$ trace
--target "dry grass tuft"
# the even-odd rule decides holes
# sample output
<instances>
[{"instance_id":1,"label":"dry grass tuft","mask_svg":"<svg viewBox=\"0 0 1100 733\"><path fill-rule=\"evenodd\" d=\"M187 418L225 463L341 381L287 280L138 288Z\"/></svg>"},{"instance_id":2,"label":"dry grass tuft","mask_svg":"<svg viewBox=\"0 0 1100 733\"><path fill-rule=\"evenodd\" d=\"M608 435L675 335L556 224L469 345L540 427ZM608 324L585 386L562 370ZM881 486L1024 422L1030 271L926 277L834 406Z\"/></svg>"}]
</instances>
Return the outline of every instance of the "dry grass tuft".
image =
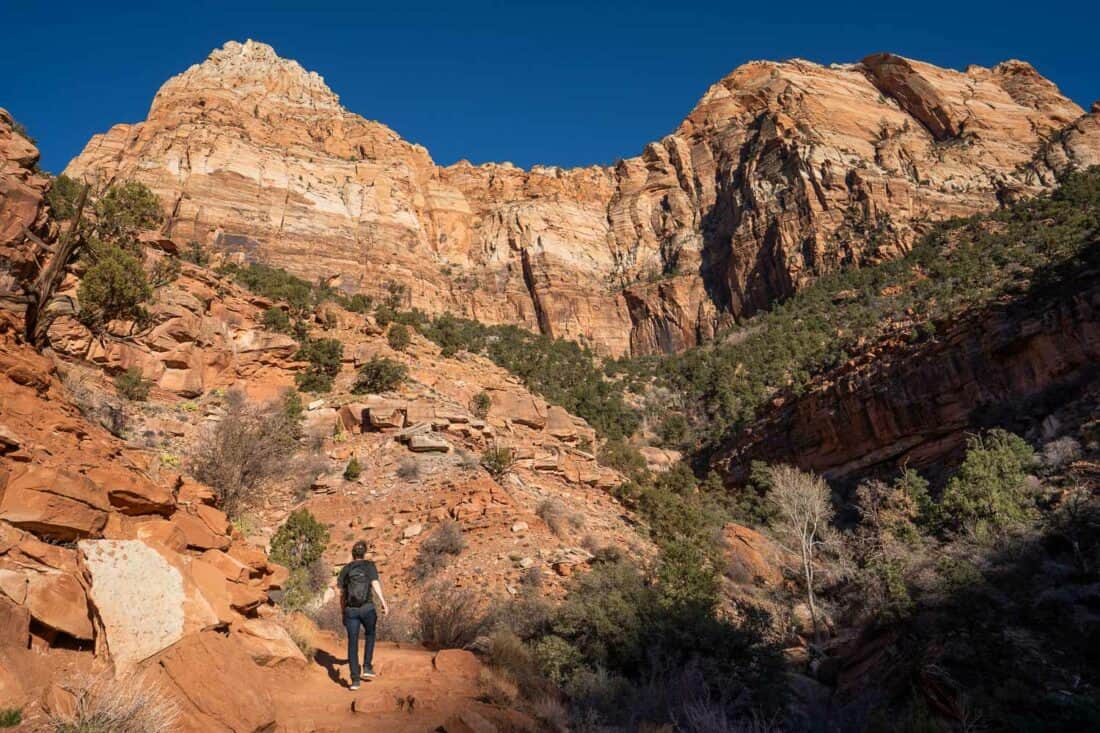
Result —
<instances>
[{"instance_id":1,"label":"dry grass tuft","mask_svg":"<svg viewBox=\"0 0 1100 733\"><path fill-rule=\"evenodd\" d=\"M167 733L176 729L180 712L177 702L157 683L143 674L125 674L116 678L106 673L95 677L85 677L68 689L75 695L75 704L70 714L52 716L51 725L55 733Z\"/></svg>"}]
</instances>

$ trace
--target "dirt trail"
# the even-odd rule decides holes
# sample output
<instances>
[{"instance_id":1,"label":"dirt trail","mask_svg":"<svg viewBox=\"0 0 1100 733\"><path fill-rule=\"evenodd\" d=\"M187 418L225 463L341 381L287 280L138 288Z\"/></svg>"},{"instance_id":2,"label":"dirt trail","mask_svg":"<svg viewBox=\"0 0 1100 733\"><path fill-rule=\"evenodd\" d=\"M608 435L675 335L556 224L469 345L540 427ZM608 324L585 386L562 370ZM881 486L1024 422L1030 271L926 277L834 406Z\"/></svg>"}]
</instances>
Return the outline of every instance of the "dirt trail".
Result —
<instances>
[{"instance_id":1,"label":"dirt trail","mask_svg":"<svg viewBox=\"0 0 1100 733\"><path fill-rule=\"evenodd\" d=\"M331 633L319 636L315 659L307 670L274 670L270 679L275 688L270 690L276 706L279 733L330 733L367 730L424 733L442 727L447 730L467 730L487 722L492 730L499 729L497 722L509 713L478 702L480 662L469 652L450 650L435 653L420 647L381 643L376 647L374 667L379 676L372 681L365 681L359 691L350 691L344 641Z\"/></svg>"}]
</instances>

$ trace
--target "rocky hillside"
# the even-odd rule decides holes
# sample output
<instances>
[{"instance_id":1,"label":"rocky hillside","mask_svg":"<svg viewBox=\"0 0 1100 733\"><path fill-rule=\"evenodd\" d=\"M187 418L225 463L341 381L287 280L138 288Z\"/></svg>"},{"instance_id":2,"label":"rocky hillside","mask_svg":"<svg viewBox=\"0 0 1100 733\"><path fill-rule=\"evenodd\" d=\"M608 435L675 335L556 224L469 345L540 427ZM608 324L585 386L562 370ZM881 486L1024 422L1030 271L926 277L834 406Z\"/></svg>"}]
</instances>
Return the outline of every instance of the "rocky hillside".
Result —
<instances>
[{"instance_id":1,"label":"rocky hillside","mask_svg":"<svg viewBox=\"0 0 1100 733\"><path fill-rule=\"evenodd\" d=\"M331 572L348 560L351 542L366 538L382 573L395 615L390 639L414 626L422 592L434 582L478 590L478 599L505 599L535 585L551 596L602 547L632 548L642 558L654 551L605 488L623 479L595 461L593 430L583 421L537 397L488 360L465 353L442 359L438 347L415 334L408 345L392 346L372 318L326 303L306 315L313 337L283 333L265 318L287 306L244 289L226 274L178 259L184 244L150 231L135 242L152 287L139 319L90 324L82 287L103 251L91 247L64 267L43 318L45 349L35 350L26 326L37 288L75 223L55 220L46 200L50 179L36 171L37 151L0 109L0 295L0 715L21 717L24 730L52 730L114 694L136 696L143 715L163 711L178 724L143 729L226 731L358 730L364 712L398 729L492 730L496 724L530 726L522 716L482 702L481 663L469 653L382 646L377 662L387 681L351 696L335 667L340 641L282 603L293 586L291 570L268 559L272 535L292 510L308 509L328 532L314 610L332 599ZM261 407L294 393L295 377L312 368L299 346L323 335L344 345L332 391L303 407L294 447L240 511L226 515L224 495L189 475L201 445L224 440L217 427L235 418L234 403ZM351 393L358 366L382 356L408 370L405 380L379 393ZM431 543L445 524L461 538L435 555ZM495 477L481 464L489 448L506 454Z\"/></svg>"},{"instance_id":2,"label":"rocky hillside","mask_svg":"<svg viewBox=\"0 0 1100 733\"><path fill-rule=\"evenodd\" d=\"M193 240L281 266L310 279L322 275L352 291L381 294L391 280L410 286L407 306L462 314L489 323L517 323L556 337L576 339L612 356L680 350L706 339L725 321L755 312L836 268L880 261L905 252L930 221L981 211L1051 185L1057 172L1100 162L1097 123L1024 62L956 72L886 54L828 68L801 60L747 63L714 85L673 133L611 168L521 170L509 164L436 166L425 149L405 142L394 131L345 110L318 75L280 57L266 44L231 42L161 87L144 122L116 126L91 140L65 173L102 182L138 179L156 191L169 215L165 232L181 241Z\"/></svg>"}]
</instances>

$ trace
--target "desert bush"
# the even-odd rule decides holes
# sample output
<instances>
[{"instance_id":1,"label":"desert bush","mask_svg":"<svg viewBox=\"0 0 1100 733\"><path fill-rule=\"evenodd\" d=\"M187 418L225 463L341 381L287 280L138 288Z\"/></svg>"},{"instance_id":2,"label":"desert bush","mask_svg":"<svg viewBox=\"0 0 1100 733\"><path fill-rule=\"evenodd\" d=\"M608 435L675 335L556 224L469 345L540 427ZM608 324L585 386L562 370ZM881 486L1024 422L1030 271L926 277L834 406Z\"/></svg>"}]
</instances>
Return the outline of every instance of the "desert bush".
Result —
<instances>
[{"instance_id":1,"label":"desert bush","mask_svg":"<svg viewBox=\"0 0 1100 733\"><path fill-rule=\"evenodd\" d=\"M544 521L554 534L560 537L564 535L569 527L580 528L583 524L583 515L570 513L564 503L559 499L555 497L546 499L540 502L536 509L536 514Z\"/></svg>"},{"instance_id":2,"label":"desert bush","mask_svg":"<svg viewBox=\"0 0 1100 733\"><path fill-rule=\"evenodd\" d=\"M309 369L296 375L295 380L299 388L305 391L315 393L323 393L331 390L333 379L340 371L343 355L343 344L340 340L327 338L317 339L306 338L302 342L295 358L311 363Z\"/></svg>"},{"instance_id":3,"label":"desert bush","mask_svg":"<svg viewBox=\"0 0 1100 733\"><path fill-rule=\"evenodd\" d=\"M262 264L251 263L245 267L230 265L223 269L236 281L253 292L273 300L283 300L290 306L291 312L298 316L304 316L314 304L316 300L313 287L310 283L281 269Z\"/></svg>"},{"instance_id":4,"label":"desert bush","mask_svg":"<svg viewBox=\"0 0 1100 733\"><path fill-rule=\"evenodd\" d=\"M188 461L189 468L195 478L211 486L218 495L221 507L233 517L254 499L256 490L267 480L283 473L286 459L294 452L300 432L299 420L288 413L286 404L248 405L240 393L232 392L227 397L226 415L209 429L203 439L197 441Z\"/></svg>"},{"instance_id":5,"label":"desert bush","mask_svg":"<svg viewBox=\"0 0 1100 733\"><path fill-rule=\"evenodd\" d=\"M453 520L444 520L430 535L421 542L413 569L414 576L421 582L435 574L445 567L451 558L460 554L466 548L466 541L460 524Z\"/></svg>"},{"instance_id":6,"label":"desert bush","mask_svg":"<svg viewBox=\"0 0 1100 733\"><path fill-rule=\"evenodd\" d=\"M538 566L532 566L524 571L520 578L520 583L525 589L536 590L541 588L545 579L545 572Z\"/></svg>"},{"instance_id":7,"label":"desert bush","mask_svg":"<svg viewBox=\"0 0 1100 733\"><path fill-rule=\"evenodd\" d=\"M515 704L519 696L519 690L516 683L507 672L484 667L480 669L478 682L479 690L479 699L485 703L511 709Z\"/></svg>"},{"instance_id":8,"label":"desert bush","mask_svg":"<svg viewBox=\"0 0 1100 733\"><path fill-rule=\"evenodd\" d=\"M499 366L518 376L529 389L540 394L549 401L585 418L602 436L622 438L634 432L640 421L637 413L624 402L622 385L616 381L606 379L596 356L575 342L534 334L520 327L509 325L490 326L444 314L418 327L421 333L441 347L442 355L448 358L461 350L485 355Z\"/></svg>"},{"instance_id":9,"label":"desert bush","mask_svg":"<svg viewBox=\"0 0 1100 733\"><path fill-rule=\"evenodd\" d=\"M343 633L344 629L339 597L333 597L327 602L306 611L307 615L317 626L321 630L338 633Z\"/></svg>"},{"instance_id":10,"label":"desert bush","mask_svg":"<svg viewBox=\"0 0 1100 733\"><path fill-rule=\"evenodd\" d=\"M76 205L82 188L82 183L62 174L53 179L47 198L51 212L56 219L63 220L71 219L75 214Z\"/></svg>"},{"instance_id":11,"label":"desert bush","mask_svg":"<svg viewBox=\"0 0 1100 733\"><path fill-rule=\"evenodd\" d=\"M571 728L571 720L568 708L557 696L551 693L547 693L536 699L531 706L532 715L554 733L567 733Z\"/></svg>"},{"instance_id":12,"label":"desert bush","mask_svg":"<svg viewBox=\"0 0 1100 733\"><path fill-rule=\"evenodd\" d=\"M262 321L263 327L270 331L281 333L291 333L292 329L290 318L286 311L276 305L265 309Z\"/></svg>"},{"instance_id":13,"label":"desert bush","mask_svg":"<svg viewBox=\"0 0 1100 733\"><path fill-rule=\"evenodd\" d=\"M342 304L348 311L361 314L369 312L372 302L371 297L358 293L342 300Z\"/></svg>"},{"instance_id":14,"label":"desert bush","mask_svg":"<svg viewBox=\"0 0 1100 733\"><path fill-rule=\"evenodd\" d=\"M646 461L637 448L626 441L621 439L608 439L598 450L597 457L600 464L614 469L636 481L641 480L646 471Z\"/></svg>"},{"instance_id":15,"label":"desert bush","mask_svg":"<svg viewBox=\"0 0 1100 733\"><path fill-rule=\"evenodd\" d=\"M486 448L482 453L480 461L482 466L495 478L500 478L511 470L515 461L514 454L511 448L503 444L495 443Z\"/></svg>"},{"instance_id":16,"label":"desert bush","mask_svg":"<svg viewBox=\"0 0 1100 733\"><path fill-rule=\"evenodd\" d=\"M1042 462L1045 467L1055 470L1060 469L1082 457L1082 451L1080 443L1072 437L1065 436L1049 442L1043 446L1042 455Z\"/></svg>"},{"instance_id":17,"label":"desert bush","mask_svg":"<svg viewBox=\"0 0 1100 733\"><path fill-rule=\"evenodd\" d=\"M481 391L474 396L471 406L471 410L476 417L483 419L487 417L492 405L492 401L490 395L485 391Z\"/></svg>"},{"instance_id":18,"label":"desert bush","mask_svg":"<svg viewBox=\"0 0 1100 733\"><path fill-rule=\"evenodd\" d=\"M400 643L420 643L420 622L418 618L409 612L405 605L390 599L390 613L379 617L376 633L379 640Z\"/></svg>"},{"instance_id":19,"label":"desert bush","mask_svg":"<svg viewBox=\"0 0 1100 733\"><path fill-rule=\"evenodd\" d=\"M1086 266L1100 212L1099 168L1067 176L1052 195L1032 197L986 215L936 223L905 256L873 266L845 268L820 278L800 292L743 322L716 342L669 357L622 360L607 366L639 384L664 387L677 395L677 410L685 415L691 432L687 442L702 450L715 449L766 411L777 392L797 396L815 376L843 363L865 342L872 342L908 323L906 337L916 341L935 338L937 323L955 319L961 312L991 303L1023 285L1034 291L1057 280L1066 270L1079 271ZM878 224L864 228L874 232Z\"/></svg>"},{"instance_id":20,"label":"desert bush","mask_svg":"<svg viewBox=\"0 0 1100 733\"><path fill-rule=\"evenodd\" d=\"M389 326L387 333L387 341L390 347L397 351L405 351L411 343L411 336L409 328L405 325L400 323L394 323Z\"/></svg>"},{"instance_id":21,"label":"desert bush","mask_svg":"<svg viewBox=\"0 0 1100 733\"><path fill-rule=\"evenodd\" d=\"M307 611L315 607L316 597L328 587L332 572L321 556L329 539L327 528L316 520L305 508L292 513L288 519L277 531L271 542L271 559L290 569L290 576L281 590L269 592L271 599L288 611Z\"/></svg>"},{"instance_id":22,"label":"desert bush","mask_svg":"<svg viewBox=\"0 0 1100 733\"><path fill-rule=\"evenodd\" d=\"M408 370L405 365L391 358L374 356L360 368L357 378L352 388L352 392L356 394L377 394L395 389L407 378Z\"/></svg>"},{"instance_id":23,"label":"desert bush","mask_svg":"<svg viewBox=\"0 0 1100 733\"><path fill-rule=\"evenodd\" d=\"M73 693L74 703L71 713L55 714L50 720L54 733L160 733L174 729L179 718L179 707L169 694L151 678L136 673L113 678L107 673L97 677L81 679L67 688Z\"/></svg>"},{"instance_id":24,"label":"desert bush","mask_svg":"<svg viewBox=\"0 0 1100 733\"><path fill-rule=\"evenodd\" d=\"M130 181L119 185L111 186L108 190L95 204L96 219L95 232L101 239L114 242L133 239L140 231L154 228L164 220L159 201L154 193L144 184L134 181Z\"/></svg>"},{"instance_id":25,"label":"desert bush","mask_svg":"<svg viewBox=\"0 0 1100 733\"><path fill-rule=\"evenodd\" d=\"M210 264L210 255L198 241L194 240L190 240L187 246L180 254L180 259L195 265L202 266L206 266Z\"/></svg>"},{"instance_id":26,"label":"desert bush","mask_svg":"<svg viewBox=\"0 0 1100 733\"><path fill-rule=\"evenodd\" d=\"M140 369L136 367L131 367L115 377L113 381L117 394L122 398L133 401L143 401L147 400L152 383L145 379Z\"/></svg>"},{"instance_id":27,"label":"desert bush","mask_svg":"<svg viewBox=\"0 0 1100 733\"><path fill-rule=\"evenodd\" d=\"M22 722L22 711L18 708L10 707L12 708L0 708L0 728L5 728L19 726Z\"/></svg>"},{"instance_id":28,"label":"desert bush","mask_svg":"<svg viewBox=\"0 0 1100 733\"><path fill-rule=\"evenodd\" d=\"M1034 500L1027 484L1028 473L1036 464L1035 454L1029 445L1017 435L995 428L982 436L973 436L968 439L966 456L956 473L949 479L939 506L939 514L946 528L953 529L964 527L997 530L1030 518L1034 512Z\"/></svg>"},{"instance_id":29,"label":"desert bush","mask_svg":"<svg viewBox=\"0 0 1100 733\"><path fill-rule=\"evenodd\" d=\"M284 615L280 617L280 623L290 638L298 648L306 659L312 661L316 652L316 648L305 624L294 622L293 617L288 617Z\"/></svg>"},{"instance_id":30,"label":"desert bush","mask_svg":"<svg viewBox=\"0 0 1100 733\"><path fill-rule=\"evenodd\" d=\"M285 566L292 571L307 567L321 558L329 540L329 533L325 525L320 522L306 509L301 509L291 513L285 522L278 528L270 543L270 558L275 562Z\"/></svg>"},{"instance_id":31,"label":"desert bush","mask_svg":"<svg viewBox=\"0 0 1100 733\"><path fill-rule=\"evenodd\" d=\"M486 614L480 597L471 590L456 588L440 583L426 589L422 595L418 615L419 637L421 642L430 648L441 649L449 648L462 649L467 647L491 628L492 621Z\"/></svg>"},{"instance_id":32,"label":"desert bush","mask_svg":"<svg viewBox=\"0 0 1100 733\"><path fill-rule=\"evenodd\" d=\"M419 480L421 475L420 462L415 458L410 457L402 460L399 465L396 474L400 479L411 482Z\"/></svg>"},{"instance_id":33,"label":"desert bush","mask_svg":"<svg viewBox=\"0 0 1100 733\"><path fill-rule=\"evenodd\" d=\"M107 323L113 320L142 321L147 314L142 306L153 294L139 259L132 254L117 246L96 241L89 244L89 251L92 262L85 273L78 288L79 314L81 321L94 330L100 330Z\"/></svg>"},{"instance_id":34,"label":"desert bush","mask_svg":"<svg viewBox=\"0 0 1100 733\"><path fill-rule=\"evenodd\" d=\"M343 476L348 481L355 481L361 476L361 466L356 456L352 456L345 468Z\"/></svg>"}]
</instances>

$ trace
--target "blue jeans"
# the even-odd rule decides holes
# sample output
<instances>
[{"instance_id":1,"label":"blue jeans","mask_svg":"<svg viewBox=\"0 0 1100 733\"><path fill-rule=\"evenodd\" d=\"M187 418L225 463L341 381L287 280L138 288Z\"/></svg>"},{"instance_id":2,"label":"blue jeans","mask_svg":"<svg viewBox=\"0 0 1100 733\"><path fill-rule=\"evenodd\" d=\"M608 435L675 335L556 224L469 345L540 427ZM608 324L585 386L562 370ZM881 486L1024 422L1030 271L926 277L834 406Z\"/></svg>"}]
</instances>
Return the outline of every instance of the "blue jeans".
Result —
<instances>
[{"instance_id":1,"label":"blue jeans","mask_svg":"<svg viewBox=\"0 0 1100 733\"><path fill-rule=\"evenodd\" d=\"M360 669L358 653L359 632L361 626L364 633L364 647L363 668L371 671L376 632L377 614L373 603L358 608L348 607L344 609L343 620L348 639L348 657L351 679L353 683L360 679Z\"/></svg>"}]
</instances>

